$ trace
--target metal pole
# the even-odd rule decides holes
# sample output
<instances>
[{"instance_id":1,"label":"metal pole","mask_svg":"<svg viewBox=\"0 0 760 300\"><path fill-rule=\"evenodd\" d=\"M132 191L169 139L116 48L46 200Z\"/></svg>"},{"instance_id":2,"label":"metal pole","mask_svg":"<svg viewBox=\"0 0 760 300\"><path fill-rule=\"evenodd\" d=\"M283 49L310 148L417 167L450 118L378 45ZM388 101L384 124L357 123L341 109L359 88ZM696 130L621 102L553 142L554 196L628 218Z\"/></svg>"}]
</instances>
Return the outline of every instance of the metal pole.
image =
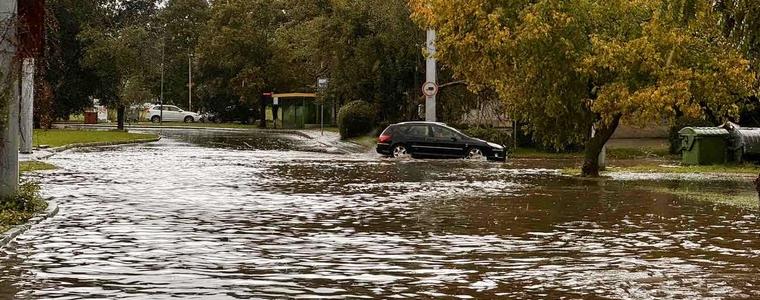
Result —
<instances>
[{"instance_id":1,"label":"metal pole","mask_svg":"<svg viewBox=\"0 0 760 300\"><path fill-rule=\"evenodd\" d=\"M32 58L28 58L23 61L22 72L21 103L20 101L20 122L21 144L20 152L24 154L31 154L33 145L33 115L34 93L34 74L35 60Z\"/></svg>"},{"instance_id":2,"label":"metal pole","mask_svg":"<svg viewBox=\"0 0 760 300\"><path fill-rule=\"evenodd\" d=\"M162 126L163 121L163 117L164 95L164 88L165 66L165 45L166 44L162 44L162 52L161 73L161 82L160 103L160 117L159 122ZM164 42L165 43L165 39Z\"/></svg>"},{"instance_id":3,"label":"metal pole","mask_svg":"<svg viewBox=\"0 0 760 300\"><path fill-rule=\"evenodd\" d=\"M515 119L513 122L513 152L517 150L518 148L518 123Z\"/></svg>"},{"instance_id":4,"label":"metal pole","mask_svg":"<svg viewBox=\"0 0 760 300\"><path fill-rule=\"evenodd\" d=\"M324 103L321 103L320 106L320 122L321 134L323 137L324 133Z\"/></svg>"},{"instance_id":5,"label":"metal pole","mask_svg":"<svg viewBox=\"0 0 760 300\"><path fill-rule=\"evenodd\" d=\"M192 107L192 84L193 86L192 79L192 59L193 55L189 53L188 66L188 76L189 80L188 87L189 92L188 99L188 110L193 112Z\"/></svg>"},{"instance_id":6,"label":"metal pole","mask_svg":"<svg viewBox=\"0 0 760 300\"><path fill-rule=\"evenodd\" d=\"M437 62L435 58L436 50L435 43L436 35L436 31L432 29L427 29L427 45L428 55L426 63L426 76L427 82L437 83ZM436 96L434 95L432 96L426 96L425 117L426 121L432 122L436 122Z\"/></svg>"},{"instance_id":7,"label":"metal pole","mask_svg":"<svg viewBox=\"0 0 760 300\"><path fill-rule=\"evenodd\" d=\"M19 120L18 83L18 65L14 62L16 54L16 32L17 0L0 0L0 108L5 114L0 120L0 201L14 195L18 191L19 177L19 164L18 160L19 140L19 131L18 124Z\"/></svg>"}]
</instances>

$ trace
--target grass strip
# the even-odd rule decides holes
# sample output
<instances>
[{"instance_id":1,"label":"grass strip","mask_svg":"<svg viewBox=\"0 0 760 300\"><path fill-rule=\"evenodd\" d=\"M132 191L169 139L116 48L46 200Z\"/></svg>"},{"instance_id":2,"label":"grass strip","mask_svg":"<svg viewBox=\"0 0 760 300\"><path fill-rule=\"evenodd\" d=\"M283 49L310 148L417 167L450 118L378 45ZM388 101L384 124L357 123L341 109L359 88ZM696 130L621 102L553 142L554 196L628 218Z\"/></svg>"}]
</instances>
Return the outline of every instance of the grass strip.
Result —
<instances>
[{"instance_id":1,"label":"grass strip","mask_svg":"<svg viewBox=\"0 0 760 300\"><path fill-rule=\"evenodd\" d=\"M136 141L156 138L157 136L153 134L142 134L117 131L99 131L77 130L65 130L54 129L50 130L34 130L34 146L46 145L50 147L59 147L76 144L98 143L105 142L115 142L113 143Z\"/></svg>"},{"instance_id":2,"label":"grass strip","mask_svg":"<svg viewBox=\"0 0 760 300\"><path fill-rule=\"evenodd\" d=\"M57 169L57 166L45 162L37 161L26 161L20 163L20 172L22 173L40 171L53 170Z\"/></svg>"}]
</instances>

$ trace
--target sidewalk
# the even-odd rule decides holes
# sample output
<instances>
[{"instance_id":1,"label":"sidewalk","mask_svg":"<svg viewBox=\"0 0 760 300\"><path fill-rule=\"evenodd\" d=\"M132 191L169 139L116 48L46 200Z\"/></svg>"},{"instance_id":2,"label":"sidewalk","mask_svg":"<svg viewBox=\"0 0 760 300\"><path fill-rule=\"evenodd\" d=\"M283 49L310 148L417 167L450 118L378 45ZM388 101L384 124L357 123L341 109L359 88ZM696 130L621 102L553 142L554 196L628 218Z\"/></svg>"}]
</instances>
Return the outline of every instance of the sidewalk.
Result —
<instances>
[{"instance_id":1,"label":"sidewalk","mask_svg":"<svg viewBox=\"0 0 760 300\"><path fill-rule=\"evenodd\" d=\"M34 150L32 154L25 154L19 153L19 162L25 162L43 160L52 156L56 153L47 149L36 149L38 150Z\"/></svg>"}]
</instances>

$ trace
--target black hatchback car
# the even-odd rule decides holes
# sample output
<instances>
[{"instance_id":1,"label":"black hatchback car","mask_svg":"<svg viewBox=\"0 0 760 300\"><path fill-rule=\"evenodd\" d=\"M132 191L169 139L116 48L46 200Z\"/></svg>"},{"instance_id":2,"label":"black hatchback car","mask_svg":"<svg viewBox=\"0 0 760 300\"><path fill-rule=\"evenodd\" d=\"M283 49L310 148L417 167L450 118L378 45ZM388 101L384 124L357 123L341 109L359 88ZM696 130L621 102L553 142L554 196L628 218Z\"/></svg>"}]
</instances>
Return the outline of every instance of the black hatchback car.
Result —
<instances>
[{"instance_id":1,"label":"black hatchback car","mask_svg":"<svg viewBox=\"0 0 760 300\"><path fill-rule=\"evenodd\" d=\"M506 148L501 145L470 137L453 128L441 123L427 122L407 122L391 125L385 129L378 139L377 152L390 157L400 157L408 155L414 157L461 158L485 158L492 160L505 161L507 156Z\"/></svg>"}]
</instances>

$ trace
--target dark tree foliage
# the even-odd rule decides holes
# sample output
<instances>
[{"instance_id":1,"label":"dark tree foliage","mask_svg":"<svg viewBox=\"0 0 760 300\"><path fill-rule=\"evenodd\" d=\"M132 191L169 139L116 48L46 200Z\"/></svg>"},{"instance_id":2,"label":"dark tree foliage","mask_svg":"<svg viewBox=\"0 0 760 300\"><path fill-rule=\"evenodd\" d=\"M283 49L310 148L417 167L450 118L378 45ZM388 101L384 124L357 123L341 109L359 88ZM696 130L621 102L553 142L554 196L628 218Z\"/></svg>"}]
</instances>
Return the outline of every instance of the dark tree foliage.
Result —
<instances>
[{"instance_id":1,"label":"dark tree foliage","mask_svg":"<svg viewBox=\"0 0 760 300\"><path fill-rule=\"evenodd\" d=\"M88 7L81 1L59 0L47 0L49 24L46 29L46 49L45 56L46 78L52 90L54 109L54 116L58 118L67 118L70 114L75 114L92 105L90 98L94 93L94 88L99 80L92 70L83 67L81 62L84 51L84 45L78 38L83 24L89 16L86 11Z\"/></svg>"},{"instance_id":2,"label":"dark tree foliage","mask_svg":"<svg viewBox=\"0 0 760 300\"><path fill-rule=\"evenodd\" d=\"M165 78L164 97L165 102L180 105L184 107L189 107L188 86L191 56L193 64L197 64L196 55L196 49L200 36L204 29L210 15L210 8L206 0L170 0L158 14L158 21L163 28L158 43L163 45L163 57ZM194 100L193 110L200 104ZM192 68L197 70L197 65Z\"/></svg>"}]
</instances>

